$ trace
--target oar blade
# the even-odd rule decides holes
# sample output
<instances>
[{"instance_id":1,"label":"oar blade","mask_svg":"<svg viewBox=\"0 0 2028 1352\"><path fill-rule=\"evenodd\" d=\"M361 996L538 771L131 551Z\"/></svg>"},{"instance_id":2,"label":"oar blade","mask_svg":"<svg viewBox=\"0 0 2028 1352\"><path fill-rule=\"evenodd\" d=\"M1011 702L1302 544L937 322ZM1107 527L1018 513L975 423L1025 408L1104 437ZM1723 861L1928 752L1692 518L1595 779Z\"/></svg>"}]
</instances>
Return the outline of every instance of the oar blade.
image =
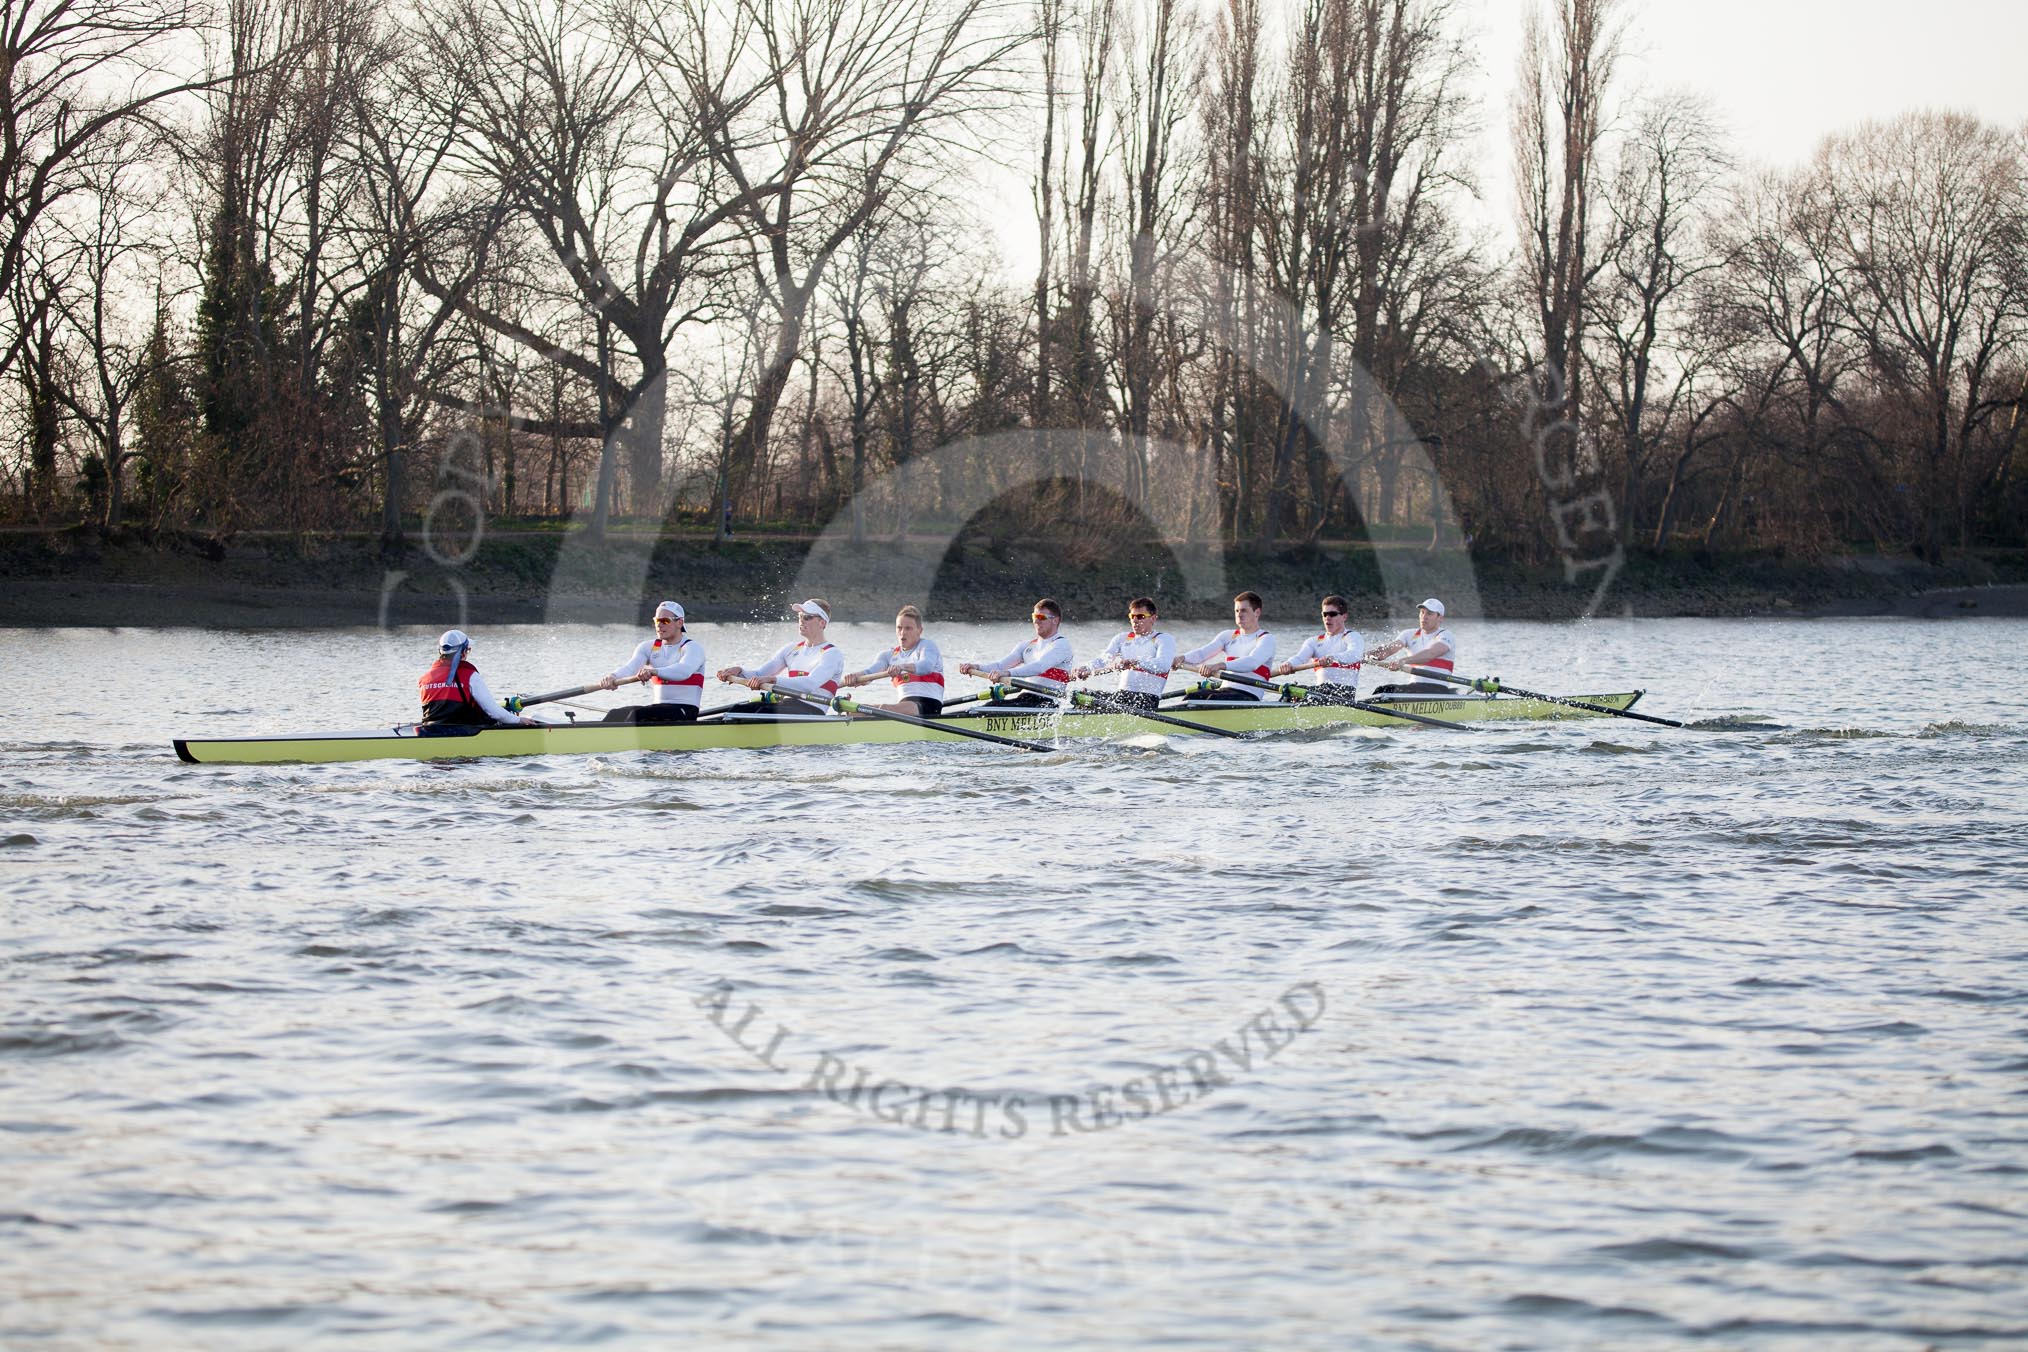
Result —
<instances>
[{"instance_id":1,"label":"oar blade","mask_svg":"<svg viewBox=\"0 0 2028 1352\"><path fill-rule=\"evenodd\" d=\"M1410 666L1407 671L1419 677L1468 688L1495 695L1503 693L1526 699L1534 699L1591 712L1676 728L1686 727L1683 722L1571 698L1520 688L1503 682L1498 678L1463 678L1438 669L1416 666Z\"/></svg>"}]
</instances>

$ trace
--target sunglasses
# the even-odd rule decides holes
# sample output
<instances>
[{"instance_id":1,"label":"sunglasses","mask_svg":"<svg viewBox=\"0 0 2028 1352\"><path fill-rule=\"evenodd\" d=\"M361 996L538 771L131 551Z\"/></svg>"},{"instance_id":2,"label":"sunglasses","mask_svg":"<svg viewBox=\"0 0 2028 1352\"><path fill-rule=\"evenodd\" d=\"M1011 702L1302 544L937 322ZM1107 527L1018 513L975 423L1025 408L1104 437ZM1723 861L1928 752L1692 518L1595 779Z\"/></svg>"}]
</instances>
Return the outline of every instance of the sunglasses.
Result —
<instances>
[{"instance_id":1,"label":"sunglasses","mask_svg":"<svg viewBox=\"0 0 2028 1352\"><path fill-rule=\"evenodd\" d=\"M1031 615L1031 621L1039 622L1045 620L1054 619L1057 617L1041 613L1035 613Z\"/></svg>"},{"instance_id":2,"label":"sunglasses","mask_svg":"<svg viewBox=\"0 0 2028 1352\"><path fill-rule=\"evenodd\" d=\"M1331 618L1342 617L1345 612L1334 610L1328 610L1321 612L1323 618Z\"/></svg>"},{"instance_id":3,"label":"sunglasses","mask_svg":"<svg viewBox=\"0 0 2028 1352\"><path fill-rule=\"evenodd\" d=\"M1135 612L1128 612L1128 618L1132 621L1146 620L1157 618L1153 613Z\"/></svg>"},{"instance_id":4,"label":"sunglasses","mask_svg":"<svg viewBox=\"0 0 2028 1352\"><path fill-rule=\"evenodd\" d=\"M657 625L666 623L671 624L682 623L677 618L668 616L657 616L654 621Z\"/></svg>"}]
</instances>

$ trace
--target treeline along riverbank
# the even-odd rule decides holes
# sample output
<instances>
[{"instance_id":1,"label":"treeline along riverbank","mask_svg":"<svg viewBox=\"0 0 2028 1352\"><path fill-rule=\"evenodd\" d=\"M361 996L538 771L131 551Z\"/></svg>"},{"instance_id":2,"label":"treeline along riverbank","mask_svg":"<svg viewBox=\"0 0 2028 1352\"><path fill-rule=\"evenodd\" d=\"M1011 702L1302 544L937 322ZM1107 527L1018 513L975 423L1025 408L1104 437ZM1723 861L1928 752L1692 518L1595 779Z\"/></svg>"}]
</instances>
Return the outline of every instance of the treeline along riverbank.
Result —
<instances>
[{"instance_id":1,"label":"treeline along riverbank","mask_svg":"<svg viewBox=\"0 0 2028 1352\"><path fill-rule=\"evenodd\" d=\"M678 597L699 620L767 619L797 590L822 593L846 619L885 619L905 601L923 605L933 621L1018 618L1038 595L1055 595L1077 620L1112 616L1135 593L1153 594L1170 620L1216 621L1227 612L1231 592L1248 587L1265 595L1271 622L1306 623L1318 595L1336 591L1351 598L1359 623L1372 627L1408 615L1424 595L1456 597L1489 617L1553 620L1576 618L1594 601L1596 575L1568 581L1560 565L1535 565L1404 545L1324 544L1265 550L1125 542L1105 556L1074 560L1048 541L882 540L814 557L812 536L756 537L715 544L707 538L610 535L600 544L553 532L492 531L455 564L417 544L390 551L366 536L247 536L225 542L186 535L108 539L94 530L0 534L0 626L319 627L341 625L632 621L661 597ZM1937 564L1872 554L1816 560L1682 550L1663 554L1631 553L1598 604L1597 614L1651 617L1801 615L2028 615L2028 550L1970 552Z\"/></svg>"},{"instance_id":2,"label":"treeline along riverbank","mask_svg":"<svg viewBox=\"0 0 2028 1352\"><path fill-rule=\"evenodd\" d=\"M1696 90L1652 87L1621 58L1645 45L1633 0L1551 0L1478 9L1441 0L1134 7L963 3L796 5L665 5L648 0L350 5L281 0L254 6L96 5L0 46L0 525L401 534L454 503L492 518L691 518L814 527L850 507L875 533L999 504L1031 533L1116 497L1123 519L1175 536L1277 544L1419 527L1519 560L1598 559L1623 544L1822 557L1858 548L1944 558L2028 537L2028 130L1959 112L1881 108L1790 166L1755 163ZM1475 128L1507 132L1513 196L1480 198ZM1483 68L1481 21L1524 26L1516 68ZM1780 599L1750 569L1738 608ZM1480 228L1508 208L1518 248Z\"/></svg>"}]
</instances>

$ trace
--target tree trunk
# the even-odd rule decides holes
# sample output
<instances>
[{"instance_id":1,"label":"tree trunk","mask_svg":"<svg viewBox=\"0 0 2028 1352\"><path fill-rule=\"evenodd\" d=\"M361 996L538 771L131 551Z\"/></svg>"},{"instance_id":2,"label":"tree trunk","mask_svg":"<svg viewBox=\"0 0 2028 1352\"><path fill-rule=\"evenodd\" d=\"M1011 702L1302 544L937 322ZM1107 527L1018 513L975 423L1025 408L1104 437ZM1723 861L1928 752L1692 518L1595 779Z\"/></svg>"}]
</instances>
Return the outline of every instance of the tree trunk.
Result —
<instances>
[{"instance_id":1,"label":"tree trunk","mask_svg":"<svg viewBox=\"0 0 2028 1352\"><path fill-rule=\"evenodd\" d=\"M406 458L406 434L399 417L391 412L383 399L380 416L380 429L383 445L385 482L381 518L381 538L384 546L396 546L403 540L402 509L405 488Z\"/></svg>"}]
</instances>

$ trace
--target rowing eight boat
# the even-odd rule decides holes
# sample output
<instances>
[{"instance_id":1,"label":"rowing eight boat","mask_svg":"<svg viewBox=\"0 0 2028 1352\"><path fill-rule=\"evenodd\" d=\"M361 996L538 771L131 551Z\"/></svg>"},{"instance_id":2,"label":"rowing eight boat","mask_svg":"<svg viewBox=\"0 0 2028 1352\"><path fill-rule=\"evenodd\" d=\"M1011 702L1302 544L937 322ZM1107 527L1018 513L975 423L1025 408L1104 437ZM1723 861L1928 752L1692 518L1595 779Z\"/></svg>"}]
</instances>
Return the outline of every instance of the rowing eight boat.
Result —
<instances>
[{"instance_id":1,"label":"rowing eight boat","mask_svg":"<svg viewBox=\"0 0 2028 1352\"><path fill-rule=\"evenodd\" d=\"M639 750L672 751L951 740L937 730L909 724L834 716L731 716L711 722L658 725L587 723L533 727L455 728L421 734L413 724L365 732L174 740L177 756L189 763L246 764L621 752ZM1401 728L1402 721L1357 708L1313 703L1238 703L1203 701L1164 707L1193 720L1235 732L1269 732L1343 725ZM1153 724L1127 714L1069 709L1057 712L964 711L936 721L967 729L1020 738L1085 737L1123 738L1150 734ZM1542 700L1463 694L1379 698L1374 702L1405 711L1454 721L1556 720L1607 716ZM1642 691L1574 696L1589 704L1625 709L1640 698Z\"/></svg>"}]
</instances>

